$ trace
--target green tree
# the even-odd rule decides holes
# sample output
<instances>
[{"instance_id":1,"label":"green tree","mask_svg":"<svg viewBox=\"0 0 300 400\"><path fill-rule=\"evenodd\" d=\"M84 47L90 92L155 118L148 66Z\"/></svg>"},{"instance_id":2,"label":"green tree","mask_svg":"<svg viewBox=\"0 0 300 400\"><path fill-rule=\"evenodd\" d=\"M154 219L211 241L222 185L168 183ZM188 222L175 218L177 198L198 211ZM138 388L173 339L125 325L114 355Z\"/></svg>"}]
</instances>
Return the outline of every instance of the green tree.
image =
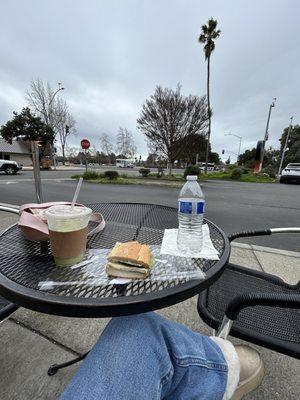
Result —
<instances>
[{"instance_id":1,"label":"green tree","mask_svg":"<svg viewBox=\"0 0 300 400\"><path fill-rule=\"evenodd\" d=\"M300 125L296 125L291 128L291 129L288 143L286 153L285 151L284 159L283 168L289 163L299 163L300 161ZM288 132L288 128L289 127L285 128L279 141L280 141L280 153L281 155L285 144L286 138Z\"/></svg>"},{"instance_id":2,"label":"green tree","mask_svg":"<svg viewBox=\"0 0 300 400\"><path fill-rule=\"evenodd\" d=\"M220 165L221 161L219 154L216 152L210 152L209 155L209 162L213 163L218 165L219 163Z\"/></svg>"},{"instance_id":3,"label":"green tree","mask_svg":"<svg viewBox=\"0 0 300 400\"><path fill-rule=\"evenodd\" d=\"M238 158L238 163L239 165L243 165L248 168L252 168L254 165L256 150L256 148L252 148L251 150L247 149L244 153L240 154Z\"/></svg>"},{"instance_id":4,"label":"green tree","mask_svg":"<svg viewBox=\"0 0 300 400\"><path fill-rule=\"evenodd\" d=\"M273 149L271 146L270 148L265 151L264 160L264 162L265 166L274 167L279 167L280 159L280 150Z\"/></svg>"},{"instance_id":5,"label":"green tree","mask_svg":"<svg viewBox=\"0 0 300 400\"><path fill-rule=\"evenodd\" d=\"M226 165L229 165L231 162L230 155L227 160L225 162Z\"/></svg>"},{"instance_id":6,"label":"green tree","mask_svg":"<svg viewBox=\"0 0 300 400\"><path fill-rule=\"evenodd\" d=\"M48 143L53 143L54 137L54 132L52 128L48 125L43 122L41 118L32 114L29 108L23 108L21 113L13 112L13 118L6 123L7 124L1 126L0 131L1 136L9 143L11 144L13 139L21 138L31 141L40 140L44 148Z\"/></svg>"},{"instance_id":7,"label":"green tree","mask_svg":"<svg viewBox=\"0 0 300 400\"><path fill-rule=\"evenodd\" d=\"M267 149L266 148L264 155L264 166L267 167L274 167L279 166L279 161L280 151L276 150L271 147ZM243 165L248 168L253 168L254 166L256 150L255 148L250 149L252 150L247 150L238 157L238 163L239 165Z\"/></svg>"},{"instance_id":8,"label":"green tree","mask_svg":"<svg viewBox=\"0 0 300 400\"><path fill-rule=\"evenodd\" d=\"M198 39L199 42L204 44L205 59L207 62L207 96L208 114L209 120L207 138L206 151L206 155L205 159L206 163L205 172L207 172L207 165L209 157L209 149L211 130L211 116L212 114L210 104L210 59L211 55L215 48L215 41L220 35L221 31L217 27L217 20L210 18L207 23L207 25L203 25L201 29L201 33Z\"/></svg>"}]
</instances>

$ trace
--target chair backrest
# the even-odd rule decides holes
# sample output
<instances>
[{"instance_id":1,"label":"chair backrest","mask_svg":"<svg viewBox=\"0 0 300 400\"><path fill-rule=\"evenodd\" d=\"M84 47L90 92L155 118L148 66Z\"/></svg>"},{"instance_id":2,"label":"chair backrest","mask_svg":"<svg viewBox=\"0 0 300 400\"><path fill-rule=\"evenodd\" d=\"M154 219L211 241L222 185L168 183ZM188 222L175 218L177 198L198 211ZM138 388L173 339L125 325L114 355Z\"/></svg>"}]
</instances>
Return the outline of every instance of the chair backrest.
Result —
<instances>
[{"instance_id":1,"label":"chair backrest","mask_svg":"<svg viewBox=\"0 0 300 400\"><path fill-rule=\"evenodd\" d=\"M0 322L1 322L8 317L15 311L19 308L19 306L13 303L12 303L0 296ZM0 206L0 211L2 211L14 214L19 214L19 212L18 208L14 208L6 206Z\"/></svg>"},{"instance_id":2,"label":"chair backrest","mask_svg":"<svg viewBox=\"0 0 300 400\"><path fill-rule=\"evenodd\" d=\"M300 313L298 310L265 306L248 307L241 311L237 318L233 323L230 334L245 340L288 355L296 358L300 358ZM300 302L300 285L289 285L279 278L273 276L262 272L229 264L219 279L208 289L199 295L198 302L198 310L199 314L204 321L214 329L218 329L223 319L227 306L233 298L244 293L252 292L273 293L298 293Z\"/></svg>"}]
</instances>

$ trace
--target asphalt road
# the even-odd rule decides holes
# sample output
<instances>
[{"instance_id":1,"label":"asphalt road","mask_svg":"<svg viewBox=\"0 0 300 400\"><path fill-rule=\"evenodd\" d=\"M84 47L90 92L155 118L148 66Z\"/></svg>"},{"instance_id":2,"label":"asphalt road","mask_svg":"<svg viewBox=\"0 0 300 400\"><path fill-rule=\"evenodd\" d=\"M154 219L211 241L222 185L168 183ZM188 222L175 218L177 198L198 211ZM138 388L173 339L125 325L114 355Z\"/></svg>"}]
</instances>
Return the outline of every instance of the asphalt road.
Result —
<instances>
[{"instance_id":1,"label":"asphalt road","mask_svg":"<svg viewBox=\"0 0 300 400\"><path fill-rule=\"evenodd\" d=\"M264 229L268 227L279 227L300 226L300 185L264 184L218 181L210 181L203 184L206 200L206 216L217 224L227 233L248 229ZM124 185L101 185L84 183L78 200L84 203L103 202L140 202L161 204L177 207L178 189L148 186ZM23 171L22 173L11 177L0 175L0 203L6 203L19 205L28 202L35 202L34 184L31 171ZM75 182L68 179L75 171L42 171L44 201L71 200L75 187ZM273 235L275 236L239 240L244 242L294 251L300 251L300 237L296 235Z\"/></svg>"}]
</instances>

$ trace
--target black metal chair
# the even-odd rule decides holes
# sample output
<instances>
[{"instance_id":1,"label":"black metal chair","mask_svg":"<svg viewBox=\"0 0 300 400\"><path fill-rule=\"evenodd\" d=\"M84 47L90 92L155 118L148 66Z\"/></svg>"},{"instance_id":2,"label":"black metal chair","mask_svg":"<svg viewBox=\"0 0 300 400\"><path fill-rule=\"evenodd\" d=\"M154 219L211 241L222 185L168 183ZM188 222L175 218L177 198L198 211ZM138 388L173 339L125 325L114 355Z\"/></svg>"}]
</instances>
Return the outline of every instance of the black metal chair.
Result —
<instances>
[{"instance_id":1,"label":"black metal chair","mask_svg":"<svg viewBox=\"0 0 300 400\"><path fill-rule=\"evenodd\" d=\"M262 272L231 264L228 265L218 280L198 297L198 313L205 323L217 331L216 336L227 338L228 334L289 356L300 359L300 281L294 285L288 284L278 277ZM268 235L280 233L300 233L300 228L278 228L259 231L235 233L229 237L230 242L235 239L241 237Z\"/></svg>"},{"instance_id":2,"label":"black metal chair","mask_svg":"<svg viewBox=\"0 0 300 400\"><path fill-rule=\"evenodd\" d=\"M10 302L2 297L0 295L0 322L7 318L8 317L19 308L19 306ZM0 211L3 211L11 213L17 214L19 213L18 209L8 207L0 206Z\"/></svg>"}]
</instances>

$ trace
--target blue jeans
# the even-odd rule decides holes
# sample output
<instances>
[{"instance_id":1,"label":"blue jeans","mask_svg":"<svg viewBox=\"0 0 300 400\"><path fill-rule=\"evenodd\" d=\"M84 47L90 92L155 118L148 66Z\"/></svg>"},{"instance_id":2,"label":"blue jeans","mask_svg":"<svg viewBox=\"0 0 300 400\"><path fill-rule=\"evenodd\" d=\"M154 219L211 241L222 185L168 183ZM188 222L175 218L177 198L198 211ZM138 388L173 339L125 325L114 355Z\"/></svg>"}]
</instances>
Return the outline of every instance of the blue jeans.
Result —
<instances>
[{"instance_id":1,"label":"blue jeans","mask_svg":"<svg viewBox=\"0 0 300 400\"><path fill-rule=\"evenodd\" d=\"M80 367L65 391L61 396L61 400L154 400L158 399L171 400L221 400L226 390L228 368L221 349L208 337L194 332L182 325L170 321L155 313L147 313L134 316L113 318L107 326L96 344Z\"/></svg>"}]
</instances>

